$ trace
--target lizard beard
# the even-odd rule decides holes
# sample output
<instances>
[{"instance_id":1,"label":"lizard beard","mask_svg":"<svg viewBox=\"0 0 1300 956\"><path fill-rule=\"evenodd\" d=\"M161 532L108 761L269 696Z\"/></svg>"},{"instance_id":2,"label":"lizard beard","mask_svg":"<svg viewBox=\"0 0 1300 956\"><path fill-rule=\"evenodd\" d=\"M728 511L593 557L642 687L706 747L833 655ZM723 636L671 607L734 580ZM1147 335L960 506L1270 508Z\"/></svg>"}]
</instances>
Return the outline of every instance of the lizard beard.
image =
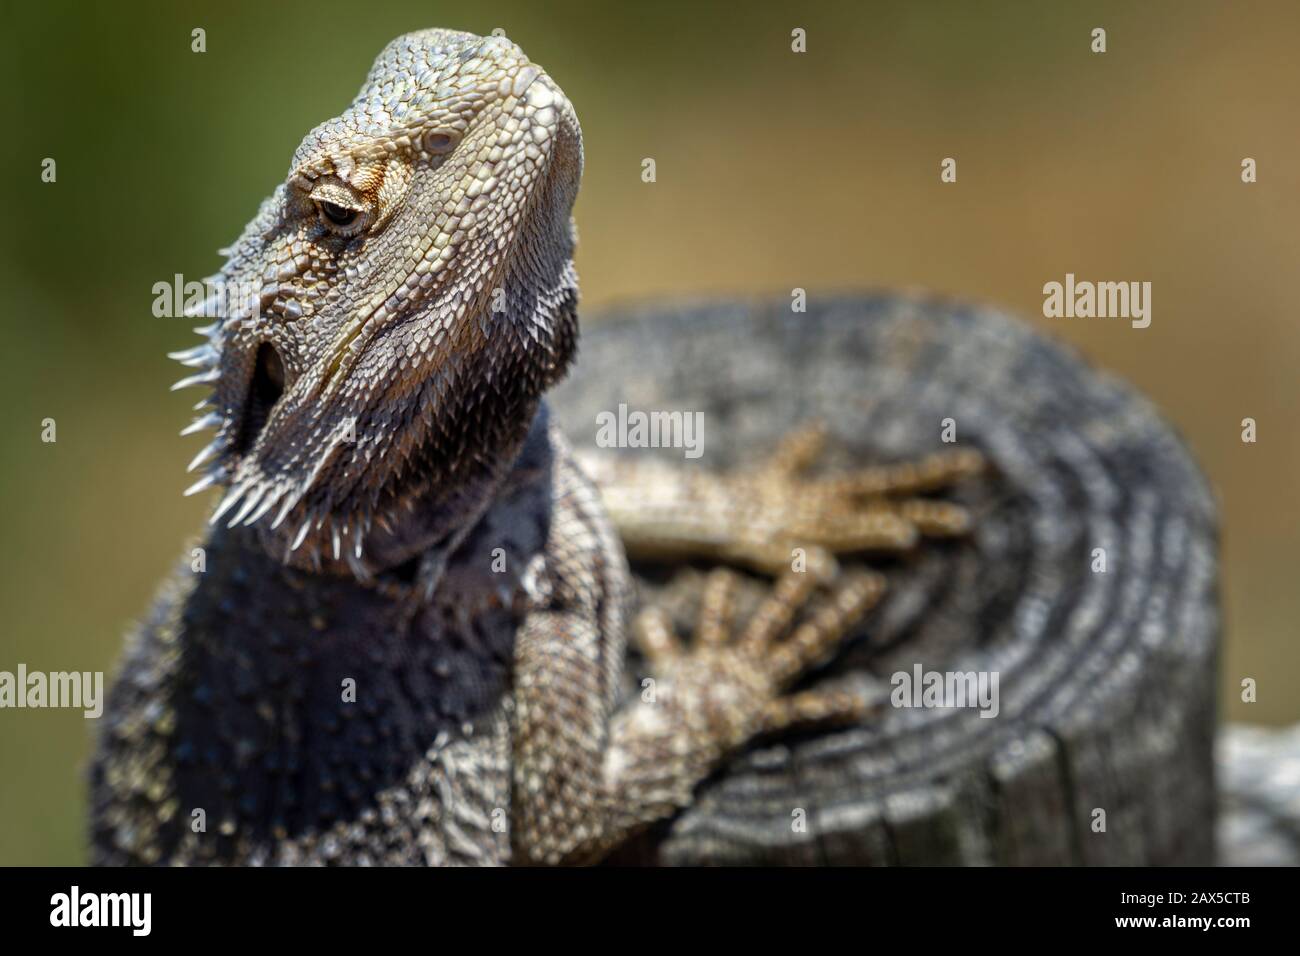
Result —
<instances>
[{"instance_id":1,"label":"lizard beard","mask_svg":"<svg viewBox=\"0 0 1300 956\"><path fill-rule=\"evenodd\" d=\"M566 372L576 340L576 297L568 295L552 315L554 334L546 362L538 362L538 343L512 348L504 337L495 338L457 376L461 381L494 383L490 389L463 390L436 398L432 379L407 400L434 411L428 417L416 412L386 416L412 432L388 447L404 446L400 466L379 456L350 487L342 487L337 472L323 472L317 492L335 504L319 523L296 541L303 519L291 520L274 529L266 522L255 523L262 544L272 556L291 566L352 575L363 580L389 573L417 558L445 557L472 527L496 495L531 432L536 432L542 393Z\"/></svg>"}]
</instances>

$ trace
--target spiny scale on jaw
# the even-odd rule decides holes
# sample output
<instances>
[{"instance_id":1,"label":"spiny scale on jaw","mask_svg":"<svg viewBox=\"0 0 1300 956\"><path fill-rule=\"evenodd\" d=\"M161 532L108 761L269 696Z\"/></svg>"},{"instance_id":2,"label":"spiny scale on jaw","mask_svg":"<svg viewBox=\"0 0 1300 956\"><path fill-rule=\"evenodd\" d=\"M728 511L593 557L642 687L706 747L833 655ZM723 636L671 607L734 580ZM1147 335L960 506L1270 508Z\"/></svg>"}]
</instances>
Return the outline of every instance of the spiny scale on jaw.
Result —
<instances>
[{"instance_id":1,"label":"spiny scale on jaw","mask_svg":"<svg viewBox=\"0 0 1300 956\"><path fill-rule=\"evenodd\" d=\"M171 386L172 392L189 386L215 384L220 378L218 363L220 359L219 321L205 326L194 328L194 332L209 339L204 344L180 351L168 353L168 357L189 368L199 368L201 372L183 378ZM224 436L219 434L192 459L186 470L192 472L205 463L211 463L208 471L182 493L186 496L191 496L217 484L225 477L224 469L220 467L219 460L226 444ZM178 433L183 437L211 428L220 428L225 422L224 416L215 411L205 411L215 404L211 395L194 405L194 410L202 413ZM216 308L218 304L209 299L196 309L186 309L185 317L193 318L200 312L210 314L209 310Z\"/></svg>"},{"instance_id":2,"label":"spiny scale on jaw","mask_svg":"<svg viewBox=\"0 0 1300 956\"><path fill-rule=\"evenodd\" d=\"M219 295L198 312L216 308L223 319L199 330L209 341L171 356L196 372L174 386L211 385L215 391L186 433L216 427L218 435L190 464L209 469L187 494L220 484L228 487L211 521L258 526L287 562L312 566L341 561L362 577L372 570L363 559L374 523L393 539L393 525L486 477L495 459L514 455L532 403L566 370L576 335L576 281L570 213L581 172L581 135L571 105L551 79L507 39L435 30L399 37L379 55L354 103L340 116L315 127L295 152L289 175L231 248L216 285L239 293L234 303Z\"/></svg>"}]
</instances>

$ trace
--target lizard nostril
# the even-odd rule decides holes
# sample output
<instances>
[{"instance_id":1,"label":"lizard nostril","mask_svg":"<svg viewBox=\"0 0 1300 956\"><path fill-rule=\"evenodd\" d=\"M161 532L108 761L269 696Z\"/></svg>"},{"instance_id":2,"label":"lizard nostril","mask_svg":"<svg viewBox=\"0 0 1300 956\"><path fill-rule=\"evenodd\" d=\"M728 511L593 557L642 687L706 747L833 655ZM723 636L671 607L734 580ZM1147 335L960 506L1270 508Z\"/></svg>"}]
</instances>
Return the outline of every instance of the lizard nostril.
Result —
<instances>
[{"instance_id":1,"label":"lizard nostril","mask_svg":"<svg viewBox=\"0 0 1300 956\"><path fill-rule=\"evenodd\" d=\"M259 346L255 360L255 368L247 399L237 445L238 453L243 454L252 448L268 419L271 411L284 391L285 378L283 362L277 350L269 343L264 342Z\"/></svg>"}]
</instances>

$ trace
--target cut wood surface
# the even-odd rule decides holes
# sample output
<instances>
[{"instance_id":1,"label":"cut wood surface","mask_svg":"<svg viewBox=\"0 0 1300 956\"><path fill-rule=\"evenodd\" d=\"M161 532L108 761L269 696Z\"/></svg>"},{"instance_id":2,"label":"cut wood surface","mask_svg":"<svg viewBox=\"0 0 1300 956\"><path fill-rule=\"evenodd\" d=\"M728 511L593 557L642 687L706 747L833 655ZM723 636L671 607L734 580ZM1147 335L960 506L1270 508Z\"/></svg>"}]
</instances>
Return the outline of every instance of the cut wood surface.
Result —
<instances>
[{"instance_id":1,"label":"cut wood surface","mask_svg":"<svg viewBox=\"0 0 1300 956\"><path fill-rule=\"evenodd\" d=\"M903 459L945 447L940 434L950 418L958 444L982 449L994 471L951 493L977 516L968 540L925 544L912 554L873 560L889 577L889 594L836 659L804 683L886 691L898 671L979 672L998 675L999 713L986 719L974 708L904 708L888 705L866 725L757 742L700 787L697 804L628 848L620 860L672 864L1198 864L1215 861L1215 669L1220 627L1215 508L1206 484L1184 445L1146 399L1065 347L994 309L912 297L873 295L809 302L807 312L792 313L789 300L638 307L587 320L575 374L555 394L553 405L577 447L593 446L598 412L630 409L704 412L704 455L687 461L679 449L612 449L611 454L662 456L684 468L733 469L762 459L789 429L819 419L831 430L824 470ZM644 600L680 590L690 571L636 566Z\"/></svg>"}]
</instances>

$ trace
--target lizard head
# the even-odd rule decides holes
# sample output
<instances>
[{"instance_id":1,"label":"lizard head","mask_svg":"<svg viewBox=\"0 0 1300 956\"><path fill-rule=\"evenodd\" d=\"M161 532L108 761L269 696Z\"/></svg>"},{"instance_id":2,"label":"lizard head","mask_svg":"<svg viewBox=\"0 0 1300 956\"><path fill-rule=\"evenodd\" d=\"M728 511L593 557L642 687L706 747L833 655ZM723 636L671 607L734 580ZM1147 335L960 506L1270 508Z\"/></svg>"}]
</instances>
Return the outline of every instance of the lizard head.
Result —
<instances>
[{"instance_id":1,"label":"lizard head","mask_svg":"<svg viewBox=\"0 0 1300 956\"><path fill-rule=\"evenodd\" d=\"M316 127L297 149L288 175L238 239L214 284L219 290L218 321L205 329L209 343L172 356L201 371L184 381L214 386L193 429L216 427L216 438L191 467L208 466L193 492L217 483L228 488L212 520L258 526L264 542L293 564L344 559L357 572L375 526L390 528L395 515L420 508L465 508L465 489L486 482L517 451L542 394L567 369L576 341L577 278L572 263L574 236L571 215L582 167L581 133L573 109L559 87L510 40L432 29L399 37L379 55L356 99L343 114Z\"/></svg>"}]
</instances>

